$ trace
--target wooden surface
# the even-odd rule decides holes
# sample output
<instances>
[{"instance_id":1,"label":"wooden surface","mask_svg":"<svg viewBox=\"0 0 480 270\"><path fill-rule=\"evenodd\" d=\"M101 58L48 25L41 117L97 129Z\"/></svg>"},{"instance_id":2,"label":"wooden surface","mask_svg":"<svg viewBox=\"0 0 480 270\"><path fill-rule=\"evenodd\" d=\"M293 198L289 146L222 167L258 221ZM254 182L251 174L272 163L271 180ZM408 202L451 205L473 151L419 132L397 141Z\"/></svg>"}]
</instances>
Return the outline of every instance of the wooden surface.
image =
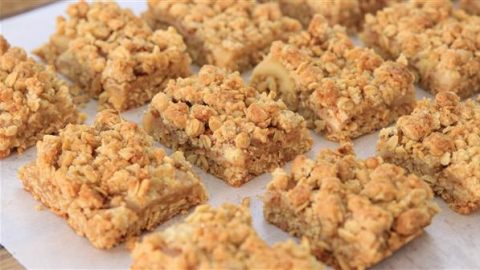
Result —
<instances>
[{"instance_id":1,"label":"wooden surface","mask_svg":"<svg viewBox=\"0 0 480 270\"><path fill-rule=\"evenodd\" d=\"M5 270L20 270L25 268L19 264L13 257L11 254L9 254L7 250L6 250L2 247L0 247L0 269Z\"/></svg>"},{"instance_id":2,"label":"wooden surface","mask_svg":"<svg viewBox=\"0 0 480 270\"><path fill-rule=\"evenodd\" d=\"M0 19L1 19L21 13L41 6L47 4L48 4L53 2L57 0L1 0L0 3Z\"/></svg>"}]
</instances>

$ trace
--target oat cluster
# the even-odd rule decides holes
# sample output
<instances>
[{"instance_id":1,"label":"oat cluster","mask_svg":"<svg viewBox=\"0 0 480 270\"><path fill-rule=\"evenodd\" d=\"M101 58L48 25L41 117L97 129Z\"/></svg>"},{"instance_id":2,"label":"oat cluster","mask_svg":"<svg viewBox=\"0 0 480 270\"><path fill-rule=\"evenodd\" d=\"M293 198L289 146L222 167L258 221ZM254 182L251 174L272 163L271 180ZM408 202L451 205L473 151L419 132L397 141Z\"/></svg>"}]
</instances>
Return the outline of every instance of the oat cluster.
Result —
<instances>
[{"instance_id":1,"label":"oat cluster","mask_svg":"<svg viewBox=\"0 0 480 270\"><path fill-rule=\"evenodd\" d=\"M121 9L115 2L96 2L92 4L80 2L67 7L68 18L58 17L56 31L51 37L48 43L36 50L36 54L48 63L53 65L62 73L86 90L91 97L98 98L101 107L113 108L121 111L140 106L149 101L156 93L160 91L169 79L189 75L190 58L187 53L181 36L172 28L153 32L144 20L135 16L129 9Z\"/></svg>"},{"instance_id":2,"label":"oat cluster","mask_svg":"<svg viewBox=\"0 0 480 270\"><path fill-rule=\"evenodd\" d=\"M366 45L375 49L384 56L390 58L398 58L401 54L405 55L411 67L417 75L420 85L433 93L448 91L454 92L461 97L468 97L480 91L480 53L480 17L469 15L462 10L453 11L451 2L447 0L432 1L426 0L412 0L390 6L379 12L375 16L367 15L364 31L361 36Z\"/></svg>"},{"instance_id":3,"label":"oat cluster","mask_svg":"<svg viewBox=\"0 0 480 270\"><path fill-rule=\"evenodd\" d=\"M146 130L162 143L172 148L184 151L188 160L229 183L235 186L239 186L257 175L282 165L287 161L292 159L298 154L308 151L311 147L312 141L303 118L299 115L287 109L283 102L270 99L264 94L260 94L253 88L245 86L239 73L229 73L222 69L208 65L202 67L198 74L194 76L170 81L164 91L154 97L144 117L144 126Z\"/></svg>"},{"instance_id":4,"label":"oat cluster","mask_svg":"<svg viewBox=\"0 0 480 270\"><path fill-rule=\"evenodd\" d=\"M411 115L401 117L397 122L396 126L384 129L380 133L380 138L377 147L379 154L387 160L397 164L420 176L432 186L433 190L443 198L457 212L467 214L472 212L480 207L480 104L471 99L461 103L458 96L451 92L443 92L436 95L435 100L421 100Z\"/></svg>"},{"instance_id":5,"label":"oat cluster","mask_svg":"<svg viewBox=\"0 0 480 270\"><path fill-rule=\"evenodd\" d=\"M350 145L345 145L336 151L322 150L314 161L303 156L299 156L294 160L290 173L278 168L273 173L273 181L268 185L264 200L264 215L267 220L293 235L308 238L314 255L320 260L338 269L364 269L373 265L385 258L422 233L424 228L429 225L433 217L438 211L438 207L433 200L433 192L427 184L415 175L406 173L404 169L388 163L384 163L381 158L375 157L364 160L357 160Z\"/></svg>"},{"instance_id":6,"label":"oat cluster","mask_svg":"<svg viewBox=\"0 0 480 270\"><path fill-rule=\"evenodd\" d=\"M199 206L183 223L173 226L159 233L155 233L145 237L141 243L137 244L133 252L133 262L132 269L138 270L143 269L251 269L300 269L304 270L311 269L323 269L322 265L311 255L308 244L304 241L300 246L290 240L270 246L265 243L258 235L253 228L251 215L246 207L227 204L216 208L206 205Z\"/></svg>"},{"instance_id":7,"label":"oat cluster","mask_svg":"<svg viewBox=\"0 0 480 270\"><path fill-rule=\"evenodd\" d=\"M385 61L377 54L370 49L355 47L343 28L339 26L330 27L326 19L317 15L312 21L307 31L302 32L289 38L288 42L275 42L265 60L254 69L251 81L251 85L260 91L269 93L271 97L283 100L291 110L299 112L308 122L308 126L334 140L343 140L357 137L388 125L402 115L409 113L413 109L415 101L413 81L413 75L408 71L404 59L400 59L396 62Z\"/></svg>"},{"instance_id":8,"label":"oat cluster","mask_svg":"<svg viewBox=\"0 0 480 270\"><path fill-rule=\"evenodd\" d=\"M299 22L283 15L276 3L257 4L255 0L225 0L221 1L211 0L204 1L196 0L168 1L158 0L149 0L149 9L144 16L154 29L161 28L167 25L173 25L184 36L190 54L196 64L201 65L210 64L233 71L242 71L251 68L261 60L273 41L286 39L291 34L299 31L301 27Z\"/></svg>"},{"instance_id":9,"label":"oat cluster","mask_svg":"<svg viewBox=\"0 0 480 270\"><path fill-rule=\"evenodd\" d=\"M60 80L52 69L37 63L27 55L23 49L16 47L11 47L2 35L0 35L0 158L6 158L12 151L23 152L46 134L53 134L69 123L79 123L83 121L84 116L79 113L72 99L70 91L75 91L64 81Z\"/></svg>"},{"instance_id":10,"label":"oat cluster","mask_svg":"<svg viewBox=\"0 0 480 270\"><path fill-rule=\"evenodd\" d=\"M80 125L69 125L56 136L47 135L37 145L37 159L18 170L19 176L26 190L32 193L34 197L57 214L65 218L71 227L79 234L88 238L96 248L111 248L127 238L137 235L144 230L153 230L160 223L189 208L206 200L206 192L197 175L192 172L191 166L179 151L168 157L163 150L153 147L153 139L134 123L124 121L112 110L105 110L96 115L94 126Z\"/></svg>"}]
</instances>

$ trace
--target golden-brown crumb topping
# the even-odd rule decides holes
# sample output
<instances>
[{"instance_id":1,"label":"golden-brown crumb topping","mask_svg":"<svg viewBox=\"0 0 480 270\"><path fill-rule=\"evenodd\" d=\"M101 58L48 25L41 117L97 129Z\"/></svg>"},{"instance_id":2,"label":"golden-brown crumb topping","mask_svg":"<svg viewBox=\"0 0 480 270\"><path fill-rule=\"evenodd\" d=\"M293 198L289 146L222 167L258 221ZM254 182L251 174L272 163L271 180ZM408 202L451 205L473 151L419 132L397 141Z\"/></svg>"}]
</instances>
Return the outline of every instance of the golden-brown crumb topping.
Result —
<instances>
[{"instance_id":1,"label":"golden-brown crumb topping","mask_svg":"<svg viewBox=\"0 0 480 270\"><path fill-rule=\"evenodd\" d=\"M452 12L452 7L449 0L440 0L436 1L422 0L410 0L403 3L396 4L386 8L374 15L366 15L366 22L365 31L363 34L365 43L378 42L382 45L379 51L390 57L397 57L402 53L407 56L413 56L423 47L421 42L428 42L427 36L424 36L422 40L418 40L416 35L420 34L433 27L450 16ZM370 36L365 34L371 34L370 32L377 34Z\"/></svg>"},{"instance_id":2,"label":"golden-brown crumb topping","mask_svg":"<svg viewBox=\"0 0 480 270\"><path fill-rule=\"evenodd\" d=\"M292 240L277 244L270 247L260 238L253 228L251 215L246 207L225 204L215 209L208 205L199 206L184 222L169 228L162 232L152 234L144 238L142 242L137 244L133 252L133 261L132 269L263 269L323 269L322 265L311 256L309 246L305 241L300 245L294 244Z\"/></svg>"},{"instance_id":3,"label":"golden-brown crumb topping","mask_svg":"<svg viewBox=\"0 0 480 270\"><path fill-rule=\"evenodd\" d=\"M93 126L79 125L69 125L56 136L46 136L39 144L37 166L52 167L56 170L66 172L65 180L81 186L85 184L95 186L96 193L102 198L102 202L111 207L119 206L127 201L131 204L140 207L149 203L182 183L178 181L176 175L185 173L184 178L197 178L194 173L190 171L191 167L179 151L169 158L161 148L153 147L153 139L140 128L136 124L122 120L118 114L109 110L104 110L97 115Z\"/></svg>"},{"instance_id":4,"label":"golden-brown crumb topping","mask_svg":"<svg viewBox=\"0 0 480 270\"><path fill-rule=\"evenodd\" d=\"M384 129L380 133L380 140L377 146L379 153L387 159L391 159L424 177L432 186L436 192L440 193L457 211L464 213L471 212L480 205L480 152L480 105L472 99L461 103L458 96L451 92L443 92L436 95L435 100L421 100L411 115L404 116L399 119L396 126Z\"/></svg>"},{"instance_id":5,"label":"golden-brown crumb topping","mask_svg":"<svg viewBox=\"0 0 480 270\"><path fill-rule=\"evenodd\" d=\"M189 136L196 137L211 133L213 139L218 142L228 141L234 139L231 135L235 135L242 130L248 133L241 136L247 136L249 140L265 141L262 135L265 129L274 127L287 132L302 127L304 121L301 116L290 111L286 107L281 101L274 101L263 94L257 94L254 88L245 86L239 72L229 73L224 70L211 66L203 66L197 76L170 81L163 93L159 93L152 102L152 105L177 127L186 131Z\"/></svg>"},{"instance_id":6,"label":"golden-brown crumb topping","mask_svg":"<svg viewBox=\"0 0 480 270\"><path fill-rule=\"evenodd\" d=\"M301 26L296 20L283 16L277 4L273 3L259 4L252 0L202 1L191 0L175 1L167 1L149 0L149 10L145 16L155 29L165 24L174 25L184 36L193 59L200 65L210 64L229 69L241 71L253 66L261 60L262 55L274 40L284 39L289 35L300 30Z\"/></svg>"},{"instance_id":7,"label":"golden-brown crumb topping","mask_svg":"<svg viewBox=\"0 0 480 270\"><path fill-rule=\"evenodd\" d=\"M362 161L356 158L350 145L345 145L336 151L328 150L321 151L315 161L299 155L294 161L290 172L279 169L273 172L273 181L268 185L265 200L265 213L266 219L293 234L306 237L310 241L314 254L320 259L341 269L364 269L380 261L421 233L438 211L438 207L433 201L433 193L427 184L413 174L406 174L404 169L384 162L381 158L373 157Z\"/></svg>"},{"instance_id":8,"label":"golden-brown crumb topping","mask_svg":"<svg viewBox=\"0 0 480 270\"><path fill-rule=\"evenodd\" d=\"M51 68L37 63L27 55L23 49L16 47L11 47L5 39L0 34L0 158L7 157L15 148L19 153L31 146L44 135L55 133L69 123L80 123L84 117L80 115L72 101L70 93L71 89L67 83L59 79Z\"/></svg>"},{"instance_id":9,"label":"golden-brown crumb topping","mask_svg":"<svg viewBox=\"0 0 480 270\"><path fill-rule=\"evenodd\" d=\"M413 79L410 73L406 69L404 63L384 62L380 56L368 49L354 47L351 41L342 28L336 26L332 28L320 17L315 17L307 32L290 38L288 44L276 43L271 49L271 58L282 62L290 70L295 70L299 74L295 78L300 88L312 90L311 102L318 107L325 107L338 105L341 110L350 115L358 114L358 110L364 110L371 107L376 103L392 103L412 90L411 86Z\"/></svg>"},{"instance_id":10,"label":"golden-brown crumb topping","mask_svg":"<svg viewBox=\"0 0 480 270\"><path fill-rule=\"evenodd\" d=\"M188 75L190 59L186 52L186 47L180 35L172 27L167 30L152 31L145 21L133 14L131 10L121 8L114 2L97 2L90 4L82 1L67 7L68 18L58 17L56 31L51 37L47 44L36 50L36 54L49 63L55 65L59 71L81 85L94 97L99 98L104 105L123 110L146 102L158 91L158 87L165 77L171 76L175 77Z\"/></svg>"},{"instance_id":11,"label":"golden-brown crumb topping","mask_svg":"<svg viewBox=\"0 0 480 270\"><path fill-rule=\"evenodd\" d=\"M463 97L468 97L480 90L480 76L477 71L480 67L480 57L477 53L480 49L480 17L467 15L464 11L453 11L450 1L444 0L440 1L412 0L407 2L398 4L384 9L375 16L367 16L365 30L362 36L365 43L374 48L387 57L395 58L402 54L406 56L411 67L418 73L421 85L434 93L445 91L452 91Z\"/></svg>"}]
</instances>

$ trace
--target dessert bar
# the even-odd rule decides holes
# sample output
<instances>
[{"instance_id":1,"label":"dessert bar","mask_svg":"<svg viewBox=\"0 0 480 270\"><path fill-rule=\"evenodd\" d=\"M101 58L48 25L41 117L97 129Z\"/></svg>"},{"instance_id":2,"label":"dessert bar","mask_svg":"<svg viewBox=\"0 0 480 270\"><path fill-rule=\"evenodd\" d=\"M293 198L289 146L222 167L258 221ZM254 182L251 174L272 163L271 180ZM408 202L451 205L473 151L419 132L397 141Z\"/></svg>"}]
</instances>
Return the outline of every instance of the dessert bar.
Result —
<instances>
[{"instance_id":1,"label":"dessert bar","mask_svg":"<svg viewBox=\"0 0 480 270\"><path fill-rule=\"evenodd\" d=\"M413 83L414 77L408 70L405 59L400 58L397 62L385 61L377 54L371 50L366 48L355 47L342 26L329 26L328 21L320 15L316 15L307 30L289 38L288 42L274 42L267 57L254 69L250 85L262 92L266 92L273 98L283 100L290 109L299 113L307 120L308 126L325 135L328 139L339 141L351 139L387 126L400 116L411 112L415 103L414 87Z\"/></svg>"},{"instance_id":2,"label":"dessert bar","mask_svg":"<svg viewBox=\"0 0 480 270\"><path fill-rule=\"evenodd\" d=\"M153 32L141 18L135 16L130 10L120 8L115 2L97 2L90 4L82 1L78 3L70 5L67 10L68 18L58 17L56 31L51 37L48 43L35 51L37 55L48 63L54 65L58 71L86 90L89 95L98 99L102 108L111 108L121 111L140 106L148 102L166 83L169 79L189 75L190 60L181 36L172 28Z\"/></svg>"},{"instance_id":3,"label":"dessert bar","mask_svg":"<svg viewBox=\"0 0 480 270\"><path fill-rule=\"evenodd\" d=\"M144 117L144 129L163 144L174 149L184 151L186 159L234 186L240 186L255 176L282 165L296 156L309 150L312 145L312 140L303 117L287 109L283 102L270 99L264 94L259 94L254 88L245 86L238 72L230 73L220 68L207 65L201 68L198 75L170 81L165 89L154 97Z\"/></svg>"},{"instance_id":4,"label":"dessert bar","mask_svg":"<svg viewBox=\"0 0 480 270\"><path fill-rule=\"evenodd\" d=\"M302 155L295 159L289 173L280 168L273 172L273 179L268 185L264 200L264 215L266 220L295 236L305 237L309 240L313 253L319 260L339 269L365 269L381 261L421 234L431 222L432 218L439 210L433 199L433 193L428 184L413 174L406 174L405 170L395 165L383 162L381 158L376 157L360 160L355 157L351 145L347 144L336 150L322 150L314 161Z\"/></svg>"},{"instance_id":5,"label":"dessert bar","mask_svg":"<svg viewBox=\"0 0 480 270\"><path fill-rule=\"evenodd\" d=\"M18 170L19 176L26 190L51 210L66 220L76 233L87 238L95 247L109 249L124 240L139 234L144 230L153 230L157 225L197 204L204 202L207 198L206 192L197 175L192 172L191 166L184 158L180 151L168 156L161 149L153 147L153 139L134 123L124 121L113 110L104 110L97 115L93 126L81 125L69 125L56 136L46 135L37 145L37 159Z\"/></svg>"},{"instance_id":6,"label":"dessert bar","mask_svg":"<svg viewBox=\"0 0 480 270\"><path fill-rule=\"evenodd\" d=\"M200 66L207 64L218 66L233 71L243 71L252 67L259 62L273 41L286 39L289 35L300 30L301 26L299 22L288 17L283 16L277 4L273 3L258 4L253 0L224 0L220 1L212 0L203 1L189 0L176 1L148 0L149 8L144 16L153 29L163 28L167 25L172 25L182 34L188 47L189 52L194 62Z\"/></svg>"},{"instance_id":7,"label":"dessert bar","mask_svg":"<svg viewBox=\"0 0 480 270\"><path fill-rule=\"evenodd\" d=\"M435 100L421 100L415 109L410 115L401 117L397 122L395 126L384 129L380 132L380 137L377 147L378 152L385 160L399 165L420 176L431 185L432 189L446 201L452 209L463 214L469 214L480 207L480 104L472 99L461 103L458 96L451 92L443 92L436 95Z\"/></svg>"},{"instance_id":8,"label":"dessert bar","mask_svg":"<svg viewBox=\"0 0 480 270\"><path fill-rule=\"evenodd\" d=\"M194 212L182 223L171 227L159 233L153 233L145 237L142 242L137 244L132 252L133 264L131 268L135 270L146 269L246 269L282 269L286 270L295 269L301 270L316 269L323 269L322 264L316 261L310 253L309 245L305 241L298 245L291 240L270 246L261 239L253 228L251 216L247 207L225 204L217 208L206 205L198 206Z\"/></svg>"},{"instance_id":9,"label":"dessert bar","mask_svg":"<svg viewBox=\"0 0 480 270\"><path fill-rule=\"evenodd\" d=\"M411 0L406 2L392 5L379 12L375 16L367 15L362 38L366 45L375 49L385 57L394 59L403 54L407 59L411 69L415 72L422 87L434 94L446 91L454 92L462 98L468 97L480 91L480 43L479 39L480 33L480 17L466 14L464 10L453 10L450 0Z\"/></svg>"},{"instance_id":10,"label":"dessert bar","mask_svg":"<svg viewBox=\"0 0 480 270\"><path fill-rule=\"evenodd\" d=\"M23 49L16 47L11 47L4 37L0 34L0 158L4 158L14 151L21 152L33 145L46 134L53 134L69 123L79 123L83 121L84 116L79 113L72 99L73 89L64 81L59 79L51 68L37 63L33 59L28 57Z\"/></svg>"}]
</instances>

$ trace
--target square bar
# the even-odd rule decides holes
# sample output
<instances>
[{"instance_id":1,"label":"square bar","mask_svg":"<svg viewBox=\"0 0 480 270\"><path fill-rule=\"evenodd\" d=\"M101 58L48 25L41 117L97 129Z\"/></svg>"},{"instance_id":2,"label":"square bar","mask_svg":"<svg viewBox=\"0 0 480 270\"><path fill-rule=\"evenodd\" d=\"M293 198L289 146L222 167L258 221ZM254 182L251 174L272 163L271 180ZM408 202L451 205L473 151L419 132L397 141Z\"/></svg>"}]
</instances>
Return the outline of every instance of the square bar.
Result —
<instances>
[{"instance_id":1,"label":"square bar","mask_svg":"<svg viewBox=\"0 0 480 270\"><path fill-rule=\"evenodd\" d=\"M309 26L308 30L291 37L287 42L275 42L266 58L254 69L250 84L262 92L266 92L273 98L282 99L290 109L299 113L307 120L308 126L325 135L328 139L338 141L349 140L387 126L400 116L411 112L415 103L413 76L408 70L404 59L400 59L396 62L386 61L370 49L355 47L342 26L331 27L323 17L316 15Z\"/></svg>"},{"instance_id":2,"label":"square bar","mask_svg":"<svg viewBox=\"0 0 480 270\"><path fill-rule=\"evenodd\" d=\"M163 28L167 25L172 25L182 34L188 47L189 52L195 63L201 66L207 64L218 66L233 71L244 71L256 65L261 59L273 41L286 39L291 34L300 30L301 26L299 22L288 17L283 16L277 4L273 3L258 4L253 0L224 0L220 1L212 0L203 1L187 0L148 0L149 9L144 16L153 29Z\"/></svg>"},{"instance_id":3,"label":"square bar","mask_svg":"<svg viewBox=\"0 0 480 270\"><path fill-rule=\"evenodd\" d=\"M206 205L198 206L193 213L182 223L171 227L162 232L150 234L144 238L142 242L137 244L132 252L133 260L132 270L148 269L277 269L287 270L294 269L308 270L313 269L320 270L324 268L310 253L310 248L305 241L299 246L291 240L270 246L261 239L253 228L251 215L246 207L229 204L225 204L217 208Z\"/></svg>"},{"instance_id":4,"label":"square bar","mask_svg":"<svg viewBox=\"0 0 480 270\"><path fill-rule=\"evenodd\" d=\"M0 159L9 156L12 151L22 152L33 145L46 134L53 134L70 123L81 123L85 117L78 112L71 95L75 90L64 81L59 79L52 69L37 63L31 58L29 58L23 49L16 47L11 47L2 35L0 35Z\"/></svg>"},{"instance_id":5,"label":"square bar","mask_svg":"<svg viewBox=\"0 0 480 270\"><path fill-rule=\"evenodd\" d=\"M411 68L417 75L420 85L427 90L434 94L446 91L455 92L459 97L466 98L480 92L480 41L480 17L469 15L462 10L453 11L452 4L449 0L410 0L410 1L393 5L384 9L375 16L367 15L364 30L361 36L366 45L373 48L386 57L392 59L404 55L407 59Z\"/></svg>"},{"instance_id":6,"label":"square bar","mask_svg":"<svg viewBox=\"0 0 480 270\"><path fill-rule=\"evenodd\" d=\"M312 145L312 140L303 117L287 109L283 102L275 101L262 94L258 94L254 88L245 86L238 72L229 73L222 69L212 66L205 66L200 69L199 74L188 78L170 81L164 91L156 95L144 116L144 129L163 144L174 149L184 151L187 160L234 186L240 186L255 176L282 165L296 156L309 150Z\"/></svg>"},{"instance_id":7,"label":"square bar","mask_svg":"<svg viewBox=\"0 0 480 270\"><path fill-rule=\"evenodd\" d=\"M480 104L471 99L461 103L458 96L451 92L443 92L436 95L435 100L421 100L411 114L400 118L394 127L387 128L381 131L377 149L378 153L386 160L399 165L420 176L431 185L432 189L446 201L453 210L463 214L471 213L480 207Z\"/></svg>"},{"instance_id":8,"label":"square bar","mask_svg":"<svg viewBox=\"0 0 480 270\"><path fill-rule=\"evenodd\" d=\"M102 108L111 108L121 111L140 106L148 102L166 83L169 79L189 75L190 60L181 36L172 28L153 32L143 20L137 17L129 9L121 9L115 2L96 2L91 4L84 2L80 2L67 7L68 18L58 17L56 31L51 37L48 43L35 51L37 55L48 63L54 65L58 71L82 87L92 97L98 99Z\"/></svg>"},{"instance_id":9,"label":"square bar","mask_svg":"<svg viewBox=\"0 0 480 270\"><path fill-rule=\"evenodd\" d=\"M330 150L322 150L314 161L299 155L292 164L291 172L287 172L280 168L273 172L273 179L268 185L264 200L264 216L268 221L293 235L308 238L313 254L321 261L338 269L365 269L381 261L421 234L426 226L430 224L433 216L438 212L438 207L433 200L433 193L428 184L413 174L408 175L403 168L383 162L381 158L374 157L364 160L357 160L350 145L344 145L336 151Z\"/></svg>"},{"instance_id":10,"label":"square bar","mask_svg":"<svg viewBox=\"0 0 480 270\"><path fill-rule=\"evenodd\" d=\"M114 111L104 110L97 115L93 126L81 125L69 125L56 136L46 136L37 145L37 159L19 170L19 176L26 190L59 216L64 217L76 233L87 238L95 247L108 249L131 237L138 235L144 230L153 230L159 224L197 204L204 202L207 198L205 189L197 175L192 172L191 166L179 151L167 157L162 149L153 147L153 139L135 124L123 120Z\"/></svg>"}]
</instances>

